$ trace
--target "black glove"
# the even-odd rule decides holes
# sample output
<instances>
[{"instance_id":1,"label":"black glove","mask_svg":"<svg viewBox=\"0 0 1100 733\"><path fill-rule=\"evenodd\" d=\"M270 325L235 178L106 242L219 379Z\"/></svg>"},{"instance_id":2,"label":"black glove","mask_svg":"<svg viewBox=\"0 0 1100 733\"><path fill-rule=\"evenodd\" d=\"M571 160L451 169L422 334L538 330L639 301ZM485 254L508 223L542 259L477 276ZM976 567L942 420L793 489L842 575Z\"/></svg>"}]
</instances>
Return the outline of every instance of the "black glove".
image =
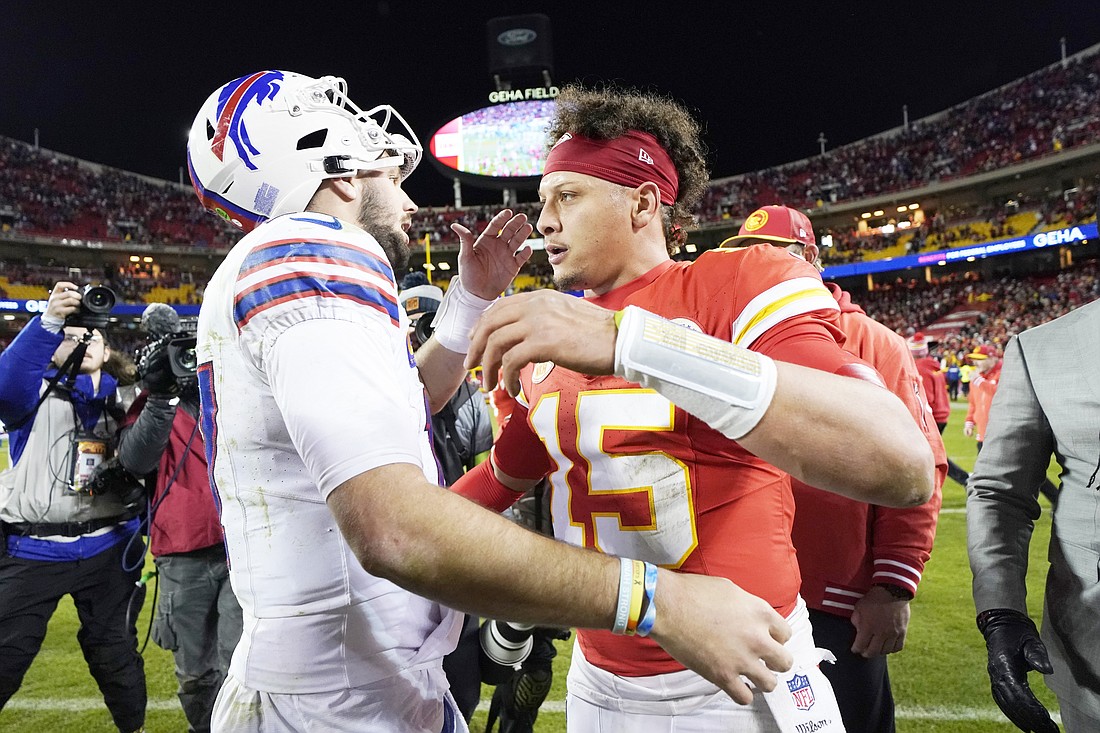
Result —
<instances>
[{"instance_id":1,"label":"black glove","mask_svg":"<svg viewBox=\"0 0 1100 733\"><path fill-rule=\"evenodd\" d=\"M1027 615L1012 609L991 609L978 614L977 626L985 638L988 652L988 670L994 701L1010 721L1022 730L1031 733L1059 733L1059 729L1043 706L1034 696L1027 679L1028 671L1035 670L1047 675L1053 672L1045 645L1040 639L1035 624Z\"/></svg>"},{"instance_id":2,"label":"black glove","mask_svg":"<svg viewBox=\"0 0 1100 733\"><path fill-rule=\"evenodd\" d=\"M166 343L160 343L153 347L141 360L139 367L139 371L143 387L154 397L169 398L180 394L180 389L178 381L172 371L168 356Z\"/></svg>"}]
</instances>

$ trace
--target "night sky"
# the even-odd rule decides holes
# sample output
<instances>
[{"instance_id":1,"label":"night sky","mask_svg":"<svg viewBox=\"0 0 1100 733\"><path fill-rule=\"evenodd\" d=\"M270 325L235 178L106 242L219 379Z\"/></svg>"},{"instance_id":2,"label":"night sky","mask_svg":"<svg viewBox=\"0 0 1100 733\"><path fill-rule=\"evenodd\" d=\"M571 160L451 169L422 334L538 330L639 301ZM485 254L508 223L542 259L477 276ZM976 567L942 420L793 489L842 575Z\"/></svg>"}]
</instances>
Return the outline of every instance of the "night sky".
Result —
<instances>
[{"instance_id":1,"label":"night sky","mask_svg":"<svg viewBox=\"0 0 1100 733\"><path fill-rule=\"evenodd\" d=\"M823 131L831 148L900 125L905 104L911 120L936 112L1059 60L1063 35L1070 55L1100 41L1100 11L1095 0L886 3L613 2L562 0L540 3L466 0L452 3L386 1L287 3L41 2L4 2L0 49L0 135L33 142L36 127L43 147L147 175L176 180L184 160L185 134L202 101L220 84L258 69L279 68L316 76L332 74L348 79L350 97L363 107L389 102L407 118L424 142L445 121L484 104L493 86L488 70L487 19L540 11L550 16L553 35L553 83L614 81L670 94L693 108L704 122L714 177L750 171L814 155ZM425 162L405 186L420 205L445 204L453 199L450 181ZM463 187L466 203L499 201L499 193Z\"/></svg>"}]
</instances>

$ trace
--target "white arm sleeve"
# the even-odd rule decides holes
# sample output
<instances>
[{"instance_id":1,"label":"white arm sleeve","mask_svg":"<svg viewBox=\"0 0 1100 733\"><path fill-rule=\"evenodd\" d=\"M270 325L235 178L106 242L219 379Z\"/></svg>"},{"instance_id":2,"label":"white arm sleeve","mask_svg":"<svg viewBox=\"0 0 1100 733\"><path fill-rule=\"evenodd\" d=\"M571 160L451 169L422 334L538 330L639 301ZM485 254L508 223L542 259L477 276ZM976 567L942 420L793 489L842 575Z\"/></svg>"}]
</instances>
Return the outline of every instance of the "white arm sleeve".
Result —
<instances>
[{"instance_id":1,"label":"white arm sleeve","mask_svg":"<svg viewBox=\"0 0 1100 733\"><path fill-rule=\"evenodd\" d=\"M654 390L731 439L739 439L752 430L764 415L772 400L776 388L777 374L775 362L766 356L674 323L635 306L627 306L619 323L615 352L615 374Z\"/></svg>"},{"instance_id":2,"label":"white arm sleeve","mask_svg":"<svg viewBox=\"0 0 1100 733\"><path fill-rule=\"evenodd\" d=\"M387 347L390 342L383 325L314 318L291 326L278 336L268 353L263 367L293 444L324 499L344 481L373 468L394 463L422 464L419 441L424 425L418 424L423 411L413 405L407 380L398 372L401 367Z\"/></svg>"}]
</instances>

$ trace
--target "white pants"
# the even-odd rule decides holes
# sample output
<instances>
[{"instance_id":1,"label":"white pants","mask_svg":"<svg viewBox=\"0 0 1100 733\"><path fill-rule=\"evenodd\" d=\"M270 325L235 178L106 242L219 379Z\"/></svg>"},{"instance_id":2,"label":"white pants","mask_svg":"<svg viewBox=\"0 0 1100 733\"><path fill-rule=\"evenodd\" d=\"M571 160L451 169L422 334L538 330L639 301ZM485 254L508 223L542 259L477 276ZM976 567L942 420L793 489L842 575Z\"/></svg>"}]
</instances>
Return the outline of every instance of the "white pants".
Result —
<instances>
[{"instance_id":1,"label":"white pants","mask_svg":"<svg viewBox=\"0 0 1100 733\"><path fill-rule=\"evenodd\" d=\"M800 597L797 607L787 619L794 633L786 645L795 657L794 669L779 676L776 690L766 695L757 690L750 705L740 705L713 684L689 670L645 677L620 677L592 665L584 657L579 645L575 644L567 685L567 729L569 733L626 733L636 731L652 733L845 733L833 689L818 667L823 655L814 645L807 609Z\"/></svg>"},{"instance_id":2,"label":"white pants","mask_svg":"<svg viewBox=\"0 0 1100 733\"><path fill-rule=\"evenodd\" d=\"M267 693L247 688L233 675L227 677L215 703L211 724L212 733L468 733L468 728L448 690L448 683L441 668L416 669L360 688L308 694L283 694Z\"/></svg>"}]
</instances>

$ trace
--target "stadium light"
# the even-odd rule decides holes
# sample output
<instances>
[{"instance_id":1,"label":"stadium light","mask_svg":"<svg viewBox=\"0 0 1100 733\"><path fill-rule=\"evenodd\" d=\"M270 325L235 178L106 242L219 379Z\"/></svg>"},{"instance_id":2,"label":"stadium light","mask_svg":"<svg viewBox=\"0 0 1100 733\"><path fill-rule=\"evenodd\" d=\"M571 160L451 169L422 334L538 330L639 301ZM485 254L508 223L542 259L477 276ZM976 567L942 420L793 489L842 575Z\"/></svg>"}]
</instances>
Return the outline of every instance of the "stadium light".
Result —
<instances>
[{"instance_id":1,"label":"stadium light","mask_svg":"<svg viewBox=\"0 0 1100 733\"><path fill-rule=\"evenodd\" d=\"M426 262L422 265L425 270L426 270L430 272L435 270L436 268L433 264Z\"/></svg>"},{"instance_id":2,"label":"stadium light","mask_svg":"<svg viewBox=\"0 0 1100 733\"><path fill-rule=\"evenodd\" d=\"M874 216L878 217L884 215L884 211L882 210L877 210L875 211L874 212Z\"/></svg>"},{"instance_id":3,"label":"stadium light","mask_svg":"<svg viewBox=\"0 0 1100 733\"><path fill-rule=\"evenodd\" d=\"M908 208L911 210L915 210L920 208L919 204L917 203L912 203L914 204L910 204Z\"/></svg>"},{"instance_id":4,"label":"stadium light","mask_svg":"<svg viewBox=\"0 0 1100 733\"><path fill-rule=\"evenodd\" d=\"M689 243L685 245L685 251L689 253L694 253L697 251L697 247L694 243Z\"/></svg>"},{"instance_id":5,"label":"stadium light","mask_svg":"<svg viewBox=\"0 0 1100 733\"><path fill-rule=\"evenodd\" d=\"M899 213L903 213L907 211L907 207L904 205L902 205L897 207L896 211Z\"/></svg>"},{"instance_id":6,"label":"stadium light","mask_svg":"<svg viewBox=\"0 0 1100 733\"><path fill-rule=\"evenodd\" d=\"M129 261L135 263L141 262L140 261L140 257L136 255L133 255L129 256Z\"/></svg>"},{"instance_id":7,"label":"stadium light","mask_svg":"<svg viewBox=\"0 0 1100 733\"><path fill-rule=\"evenodd\" d=\"M141 259L145 263L151 263L154 261L152 256L146 256Z\"/></svg>"},{"instance_id":8,"label":"stadium light","mask_svg":"<svg viewBox=\"0 0 1100 733\"><path fill-rule=\"evenodd\" d=\"M861 218L864 219L868 219L872 216L870 212L865 212L861 214Z\"/></svg>"},{"instance_id":9,"label":"stadium light","mask_svg":"<svg viewBox=\"0 0 1100 733\"><path fill-rule=\"evenodd\" d=\"M449 262L443 261L438 264L438 267L440 270L447 271L451 269Z\"/></svg>"}]
</instances>

